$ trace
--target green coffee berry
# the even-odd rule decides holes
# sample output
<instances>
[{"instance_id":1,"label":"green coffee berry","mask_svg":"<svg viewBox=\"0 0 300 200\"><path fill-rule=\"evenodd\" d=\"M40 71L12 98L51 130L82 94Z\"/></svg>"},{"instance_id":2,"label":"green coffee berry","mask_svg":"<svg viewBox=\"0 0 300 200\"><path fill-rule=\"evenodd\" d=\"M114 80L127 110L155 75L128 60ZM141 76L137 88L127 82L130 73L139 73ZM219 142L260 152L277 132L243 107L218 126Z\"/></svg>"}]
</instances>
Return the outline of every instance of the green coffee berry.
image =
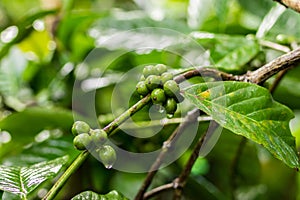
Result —
<instances>
[{"instance_id":1,"label":"green coffee berry","mask_svg":"<svg viewBox=\"0 0 300 200\"><path fill-rule=\"evenodd\" d=\"M152 65L148 65L144 67L143 71L143 75L144 77L148 77L149 75L153 75L154 73L154 66Z\"/></svg>"},{"instance_id":2,"label":"green coffee berry","mask_svg":"<svg viewBox=\"0 0 300 200\"><path fill-rule=\"evenodd\" d=\"M160 75L167 71L167 66L162 64L158 64L154 66L154 74L156 75Z\"/></svg>"},{"instance_id":3,"label":"green coffee berry","mask_svg":"<svg viewBox=\"0 0 300 200\"><path fill-rule=\"evenodd\" d=\"M152 91L154 89L158 87L161 83L161 81L160 76L154 75L150 75L146 78L145 83L148 89Z\"/></svg>"},{"instance_id":4,"label":"green coffee berry","mask_svg":"<svg viewBox=\"0 0 300 200\"><path fill-rule=\"evenodd\" d=\"M163 88L167 96L172 97L176 97L177 94L178 96L180 89L177 83L173 80L168 80L168 81L164 83Z\"/></svg>"},{"instance_id":5,"label":"green coffee berry","mask_svg":"<svg viewBox=\"0 0 300 200\"><path fill-rule=\"evenodd\" d=\"M137 93L143 96L147 95L149 92L149 91L144 81L141 81L137 83L136 88Z\"/></svg>"},{"instance_id":6,"label":"green coffee berry","mask_svg":"<svg viewBox=\"0 0 300 200\"><path fill-rule=\"evenodd\" d=\"M165 109L167 114L174 114L177 108L177 103L174 98L168 98L165 104Z\"/></svg>"},{"instance_id":7,"label":"green coffee berry","mask_svg":"<svg viewBox=\"0 0 300 200\"><path fill-rule=\"evenodd\" d=\"M83 133L81 134L80 134L76 136L75 137L73 141L73 144L76 149L81 150L85 150L90 145L92 140L91 136L87 133Z\"/></svg>"},{"instance_id":8,"label":"green coffee berry","mask_svg":"<svg viewBox=\"0 0 300 200\"><path fill-rule=\"evenodd\" d=\"M151 98L153 103L156 104L162 104L166 101L166 97L163 89L159 88L154 89L151 93Z\"/></svg>"},{"instance_id":9,"label":"green coffee berry","mask_svg":"<svg viewBox=\"0 0 300 200\"><path fill-rule=\"evenodd\" d=\"M102 129L94 129L96 130L91 130L90 132L92 141L96 144L94 145L100 146L106 142L107 140L107 133Z\"/></svg>"},{"instance_id":10,"label":"green coffee berry","mask_svg":"<svg viewBox=\"0 0 300 200\"><path fill-rule=\"evenodd\" d=\"M83 133L88 133L90 129L90 126L85 122L81 121L77 121L73 124L72 128L72 132L74 136L76 136Z\"/></svg>"},{"instance_id":11,"label":"green coffee berry","mask_svg":"<svg viewBox=\"0 0 300 200\"><path fill-rule=\"evenodd\" d=\"M162 84L163 84L169 80L172 80L173 78L173 74L169 72L166 72L162 74L161 77Z\"/></svg>"},{"instance_id":12,"label":"green coffee berry","mask_svg":"<svg viewBox=\"0 0 300 200\"><path fill-rule=\"evenodd\" d=\"M105 167L109 169L112 168L112 167L115 162L117 157L116 158L116 153L114 149L109 145L103 145L102 147L98 149L98 152L100 160L101 160Z\"/></svg>"}]
</instances>

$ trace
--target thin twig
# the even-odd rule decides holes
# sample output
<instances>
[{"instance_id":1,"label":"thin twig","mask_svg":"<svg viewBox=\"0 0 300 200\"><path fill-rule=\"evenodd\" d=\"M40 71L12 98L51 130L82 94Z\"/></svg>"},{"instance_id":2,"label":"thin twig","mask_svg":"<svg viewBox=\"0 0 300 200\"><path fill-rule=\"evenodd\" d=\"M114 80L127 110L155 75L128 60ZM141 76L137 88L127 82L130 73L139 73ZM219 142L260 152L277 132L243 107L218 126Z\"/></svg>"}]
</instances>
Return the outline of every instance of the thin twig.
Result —
<instances>
[{"instance_id":1,"label":"thin twig","mask_svg":"<svg viewBox=\"0 0 300 200\"><path fill-rule=\"evenodd\" d=\"M165 184L157 187L148 192L145 193L143 199L144 200L146 200L152 197L157 195L162 192L166 190L172 189L174 188L174 184L173 182L171 183Z\"/></svg>"},{"instance_id":2,"label":"thin twig","mask_svg":"<svg viewBox=\"0 0 300 200\"><path fill-rule=\"evenodd\" d=\"M286 73L287 73L288 69L284 70L278 73L278 75L275 80L271 86L269 90L271 94L272 93L273 93L279 84L280 82L283 78Z\"/></svg>"},{"instance_id":3,"label":"thin twig","mask_svg":"<svg viewBox=\"0 0 300 200\"><path fill-rule=\"evenodd\" d=\"M146 129L150 127L159 126L164 126L174 124L178 124L183 122L185 120L182 118L175 118L167 119L169 118L164 118L160 120L143 121L139 122L130 122L122 124L119 128L124 130L125 129ZM198 122L209 121L211 121L213 117L209 116L199 116L197 119ZM118 129L115 129L115 131L118 131Z\"/></svg>"},{"instance_id":4,"label":"thin twig","mask_svg":"<svg viewBox=\"0 0 300 200\"><path fill-rule=\"evenodd\" d=\"M180 83L190 78L197 76L201 76L206 77L206 76L215 78L218 80L236 80L235 76L232 75L224 72L219 71L216 69L209 67L200 67L193 70L188 71L175 77L174 80L178 83Z\"/></svg>"},{"instance_id":5,"label":"thin twig","mask_svg":"<svg viewBox=\"0 0 300 200\"><path fill-rule=\"evenodd\" d=\"M179 200L181 199L182 191L184 187L191 172L193 166L195 162L199 156L199 152L202 146L204 141L205 141L206 135L209 135L209 133L214 132L219 126L216 121L212 121L210 128L202 135L199 141L195 147L189 159L179 177L174 180L174 187L175 191L173 200Z\"/></svg>"},{"instance_id":6,"label":"thin twig","mask_svg":"<svg viewBox=\"0 0 300 200\"><path fill-rule=\"evenodd\" d=\"M197 119L200 113L198 109L195 109L187 114L183 123L180 124L170 136L164 143L162 149L162 150L155 161L152 165L144 181L135 198L135 200L142 200L147 189L151 183L153 179L153 178L157 172L169 150L172 146L177 140L181 134L189 124L193 123L198 120Z\"/></svg>"},{"instance_id":7,"label":"thin twig","mask_svg":"<svg viewBox=\"0 0 300 200\"><path fill-rule=\"evenodd\" d=\"M261 45L272 49L286 53L290 52L292 50L289 47L276 43L269 41L265 40L261 40L259 41L260 45Z\"/></svg>"},{"instance_id":8,"label":"thin twig","mask_svg":"<svg viewBox=\"0 0 300 200\"><path fill-rule=\"evenodd\" d=\"M235 174L237 174L238 167L240 159L242 155L242 153L247 142L247 139L244 137L242 137L237 150L233 159L231 167L230 181L231 187L231 192L232 198L233 200L235 199L234 190L235 190L237 185L236 184Z\"/></svg>"}]
</instances>

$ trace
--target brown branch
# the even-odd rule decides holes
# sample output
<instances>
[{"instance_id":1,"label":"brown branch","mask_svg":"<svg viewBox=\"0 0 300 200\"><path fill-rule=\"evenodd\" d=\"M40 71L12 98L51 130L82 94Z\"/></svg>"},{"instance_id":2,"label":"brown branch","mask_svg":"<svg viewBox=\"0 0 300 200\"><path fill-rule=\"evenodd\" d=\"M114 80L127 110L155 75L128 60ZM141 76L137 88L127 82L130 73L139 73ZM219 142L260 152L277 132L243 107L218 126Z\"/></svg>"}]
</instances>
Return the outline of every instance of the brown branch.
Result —
<instances>
[{"instance_id":1,"label":"brown branch","mask_svg":"<svg viewBox=\"0 0 300 200\"><path fill-rule=\"evenodd\" d=\"M280 72L279 71L278 75L275 80L272 84L269 90L271 94L272 93L273 93L279 84L280 82L283 78L287 72L289 70L284 70Z\"/></svg>"},{"instance_id":2,"label":"brown branch","mask_svg":"<svg viewBox=\"0 0 300 200\"><path fill-rule=\"evenodd\" d=\"M263 66L255 71L251 72L248 72L247 74L240 76L240 80L257 84L261 84L275 74L283 70L291 68L291 67L300 63L300 48L298 48L277 58Z\"/></svg>"},{"instance_id":3,"label":"brown branch","mask_svg":"<svg viewBox=\"0 0 300 200\"><path fill-rule=\"evenodd\" d=\"M236 80L236 77L230 74L223 72L219 71L216 69L208 67L200 67L196 69L188 71L175 77L174 80L178 83L180 83L188 79L196 76L211 77L212 77L218 80Z\"/></svg>"},{"instance_id":4,"label":"brown branch","mask_svg":"<svg viewBox=\"0 0 300 200\"><path fill-rule=\"evenodd\" d=\"M290 8L300 13L300 1L298 0L273 0L285 6L286 7Z\"/></svg>"},{"instance_id":5,"label":"brown branch","mask_svg":"<svg viewBox=\"0 0 300 200\"><path fill-rule=\"evenodd\" d=\"M213 133L219 126L216 121L212 121L212 123L210 127L208 129L201 137L199 141L195 147L189 159L179 177L177 178L173 181L175 190L174 197L173 199L175 200L179 200L181 199L182 191L184 187L191 172L193 166L195 162L199 156L199 152L207 135L210 133Z\"/></svg>"},{"instance_id":6,"label":"brown branch","mask_svg":"<svg viewBox=\"0 0 300 200\"><path fill-rule=\"evenodd\" d=\"M216 69L205 67L203 67L183 73L173 79L178 83L182 82L187 79L197 76L203 76L203 77L207 76L211 77L225 81L231 80L232 81L240 81L249 82L257 84L261 84L274 75L279 72L285 70L289 69L300 64L300 47L283 55L262 66L262 67L254 71L250 71L243 75L234 75L219 71Z\"/></svg>"},{"instance_id":7,"label":"brown branch","mask_svg":"<svg viewBox=\"0 0 300 200\"><path fill-rule=\"evenodd\" d=\"M157 187L148 192L145 193L144 196L143 200L149 199L150 198L166 190L173 189L174 187L174 183L167 183L169 184L165 184Z\"/></svg>"},{"instance_id":8,"label":"brown branch","mask_svg":"<svg viewBox=\"0 0 300 200\"><path fill-rule=\"evenodd\" d=\"M168 139L164 142L161 153L160 153L155 161L152 165L148 173L146 178L143 183L138 193L135 198L135 200L142 200L147 189L151 183L154 177L162 163L165 157L171 148L172 146L177 140L181 134L189 124L196 122L200 112L198 109L196 109L188 113L184 120L175 130Z\"/></svg>"}]
</instances>

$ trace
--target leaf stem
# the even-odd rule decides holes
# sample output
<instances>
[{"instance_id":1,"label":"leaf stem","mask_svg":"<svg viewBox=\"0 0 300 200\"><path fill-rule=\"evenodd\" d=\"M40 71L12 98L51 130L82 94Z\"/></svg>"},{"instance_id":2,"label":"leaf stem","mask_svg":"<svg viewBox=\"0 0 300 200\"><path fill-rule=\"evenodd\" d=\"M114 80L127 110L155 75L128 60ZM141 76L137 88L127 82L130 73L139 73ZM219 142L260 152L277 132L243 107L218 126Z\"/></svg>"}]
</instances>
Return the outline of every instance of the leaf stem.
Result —
<instances>
[{"instance_id":1,"label":"leaf stem","mask_svg":"<svg viewBox=\"0 0 300 200\"><path fill-rule=\"evenodd\" d=\"M54 199L54 198L63 186L68 179L81 165L85 160L88 157L89 153L86 149L85 151L81 152L78 156L72 163L53 186L43 199L44 200L50 200Z\"/></svg>"}]
</instances>

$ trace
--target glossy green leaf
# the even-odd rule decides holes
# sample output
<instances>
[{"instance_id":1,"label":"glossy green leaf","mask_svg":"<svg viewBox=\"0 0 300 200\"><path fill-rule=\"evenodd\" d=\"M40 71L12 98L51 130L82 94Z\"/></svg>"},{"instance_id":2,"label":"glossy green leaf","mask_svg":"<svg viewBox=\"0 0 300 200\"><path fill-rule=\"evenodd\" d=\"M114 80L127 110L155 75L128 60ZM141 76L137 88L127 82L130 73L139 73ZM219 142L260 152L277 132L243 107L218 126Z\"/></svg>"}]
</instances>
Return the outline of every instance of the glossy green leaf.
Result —
<instances>
[{"instance_id":1,"label":"glossy green leaf","mask_svg":"<svg viewBox=\"0 0 300 200\"><path fill-rule=\"evenodd\" d=\"M22 151L19 155L14 155L16 150L16 145L11 145L13 146L6 151L11 152L15 152L12 154L7 152L2 161L0 152L0 160L4 165L8 165L10 166L14 165L25 166L29 166L41 162L53 160L53 159L67 155L69 156L71 161L80 152L76 150L73 145L73 136L69 135L65 136L55 139L48 139L43 142L37 143L39 142L34 142L30 147L25 149L21 146ZM0 151L2 150L0 147Z\"/></svg>"},{"instance_id":2,"label":"glossy green leaf","mask_svg":"<svg viewBox=\"0 0 300 200\"><path fill-rule=\"evenodd\" d=\"M249 39L241 35L213 34L215 33L195 31L190 34L192 38L194 38L199 44L203 46L204 49L209 49L212 64L215 64L219 69L230 72L230 73L235 72L233 73L239 72L239 73L247 71L246 67L244 65L252 59L259 51L259 46L256 40Z\"/></svg>"},{"instance_id":3,"label":"glossy green leaf","mask_svg":"<svg viewBox=\"0 0 300 200\"><path fill-rule=\"evenodd\" d=\"M0 121L0 129L8 131L11 135L14 141L24 141L25 139L30 140L30 137L26 137L24 138L25 135L29 135L33 136L39 132L46 128L60 128L66 131L70 131L73 121L72 112L64 109L54 108L50 109L46 109L41 107L32 107L34 108L29 108L21 112L15 113L12 114ZM20 137L21 134L23 137Z\"/></svg>"},{"instance_id":4,"label":"glossy green leaf","mask_svg":"<svg viewBox=\"0 0 300 200\"><path fill-rule=\"evenodd\" d=\"M120 193L114 190L104 195L100 195L94 192L90 191L86 191L79 194L72 198L72 200L127 200L129 199L125 197Z\"/></svg>"},{"instance_id":5,"label":"glossy green leaf","mask_svg":"<svg viewBox=\"0 0 300 200\"><path fill-rule=\"evenodd\" d=\"M217 68L224 71L233 73L234 72L241 72L245 71L245 69L244 65L247 63L257 55L259 51L260 50L259 45L256 41L248 40L250 41L240 46L229 53L224 57L216 63Z\"/></svg>"},{"instance_id":6,"label":"glossy green leaf","mask_svg":"<svg viewBox=\"0 0 300 200\"><path fill-rule=\"evenodd\" d=\"M267 0L254 0L250 1L246 0L238 0L239 4L241 5L243 9L247 10L247 11L252 13L257 16L261 17L261 18L266 15L269 10L275 3L271 1Z\"/></svg>"},{"instance_id":7,"label":"glossy green leaf","mask_svg":"<svg viewBox=\"0 0 300 200\"><path fill-rule=\"evenodd\" d=\"M26 198L28 194L32 192L38 186L45 181L56 176L60 170L63 165L68 161L68 155L51 161L38 163L28 167L14 166L3 166L5 165L0 166L0 190L16 194L21 198Z\"/></svg>"},{"instance_id":8,"label":"glossy green leaf","mask_svg":"<svg viewBox=\"0 0 300 200\"><path fill-rule=\"evenodd\" d=\"M216 0L215 5L216 13L216 17L217 15L218 19L222 21L225 20L228 13L228 5L229 1L227 0ZM223 24L225 24L224 21Z\"/></svg>"},{"instance_id":9,"label":"glossy green leaf","mask_svg":"<svg viewBox=\"0 0 300 200\"><path fill-rule=\"evenodd\" d=\"M262 145L266 148L277 158L286 164L291 167L298 168L299 166L299 160L295 148L295 142L289 130L289 121L293 118L293 114L291 110L285 106L273 100L267 89L251 83L224 81L226 82L219 82L203 83L192 86L186 89L184 95L188 99L200 109L212 116L212 118L222 126L230 130L236 134L241 135L257 143Z\"/></svg>"}]
</instances>

